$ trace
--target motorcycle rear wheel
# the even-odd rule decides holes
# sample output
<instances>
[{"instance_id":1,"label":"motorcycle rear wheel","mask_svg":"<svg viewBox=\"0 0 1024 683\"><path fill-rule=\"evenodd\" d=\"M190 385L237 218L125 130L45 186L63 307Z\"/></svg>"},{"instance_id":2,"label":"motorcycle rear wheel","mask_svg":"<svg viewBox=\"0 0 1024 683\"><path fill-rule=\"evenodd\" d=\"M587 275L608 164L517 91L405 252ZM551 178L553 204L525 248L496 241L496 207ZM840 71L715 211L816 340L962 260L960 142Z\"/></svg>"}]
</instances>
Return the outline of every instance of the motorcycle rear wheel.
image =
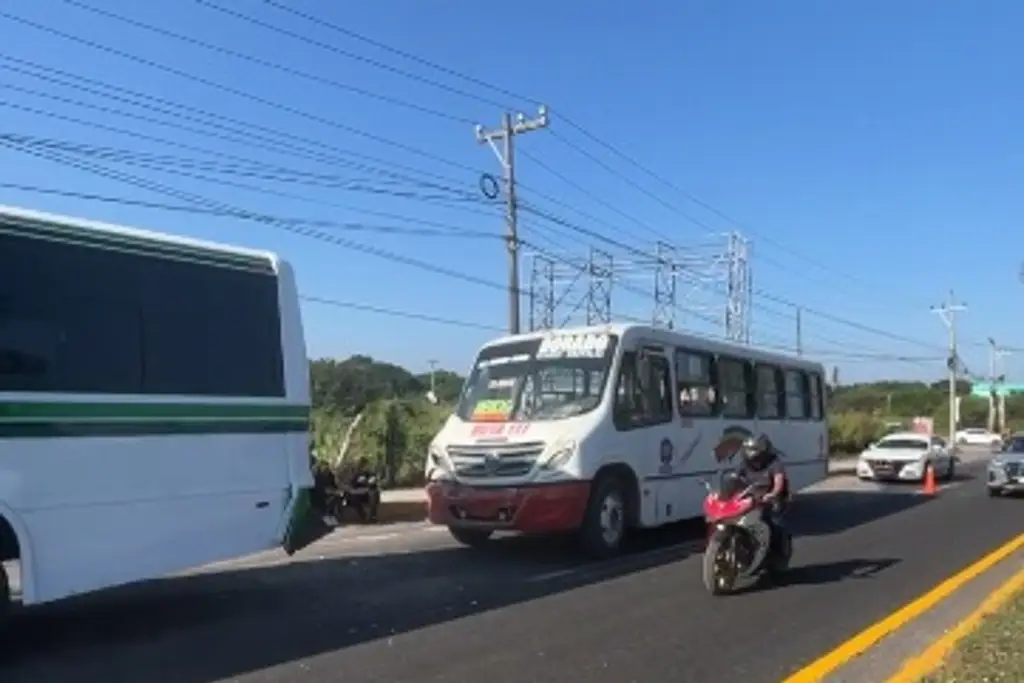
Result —
<instances>
[{"instance_id":1,"label":"motorcycle rear wheel","mask_svg":"<svg viewBox=\"0 0 1024 683\"><path fill-rule=\"evenodd\" d=\"M709 594L713 596L731 593L734 589L739 573L735 549L735 540L729 537L723 538L716 535L709 540L703 556L702 569L702 576L704 585Z\"/></svg>"}]
</instances>

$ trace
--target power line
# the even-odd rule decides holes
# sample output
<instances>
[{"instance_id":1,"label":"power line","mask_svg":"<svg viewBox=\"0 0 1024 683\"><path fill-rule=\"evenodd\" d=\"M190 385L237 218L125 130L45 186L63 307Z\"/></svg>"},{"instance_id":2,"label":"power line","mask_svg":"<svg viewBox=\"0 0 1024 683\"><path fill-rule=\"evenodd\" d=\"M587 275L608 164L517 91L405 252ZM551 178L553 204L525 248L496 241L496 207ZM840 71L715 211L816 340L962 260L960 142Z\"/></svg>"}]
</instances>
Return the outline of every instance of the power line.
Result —
<instances>
[{"instance_id":1,"label":"power line","mask_svg":"<svg viewBox=\"0 0 1024 683\"><path fill-rule=\"evenodd\" d=\"M237 97L281 111L330 127L345 131L357 136L453 167L473 171L470 167L422 149L363 130L336 120L326 118L288 105L273 101L247 91L217 82L150 59L133 54L20 17L0 10L0 17L27 27L122 58Z\"/></svg>"},{"instance_id":2,"label":"power line","mask_svg":"<svg viewBox=\"0 0 1024 683\"><path fill-rule=\"evenodd\" d=\"M214 208L229 213L234 217L285 230L299 235L316 239L383 259L443 275L493 289L504 290L505 286L496 282L432 264L317 230L312 229L291 220L248 211L161 184L146 180L133 175L107 169L97 164L70 159L63 155L45 151L20 148L12 143L0 141L0 145L34 156L83 170L160 194L172 197L201 206Z\"/></svg>"},{"instance_id":3,"label":"power line","mask_svg":"<svg viewBox=\"0 0 1024 683\"><path fill-rule=\"evenodd\" d=\"M79 192L63 189L16 183L0 182L0 188L35 194L63 197L116 205L129 206L171 212L229 218L239 218L238 214L231 211L201 208L190 205L177 205L95 193ZM318 220L262 214L265 223L270 221L350 232L362 232L440 238L461 237L497 239L497 236L489 233L470 233L464 235L436 230L411 228L353 222L343 222Z\"/></svg>"},{"instance_id":4,"label":"power line","mask_svg":"<svg viewBox=\"0 0 1024 683\"><path fill-rule=\"evenodd\" d=\"M288 14L433 70L496 93L511 99L529 103L533 106L540 106L544 103L537 98L517 93L503 87L377 40L322 18L286 5L276 0L263 0L264 4ZM195 0L200 4L217 10L266 29L332 52L346 58L356 60L440 89L499 108L514 108L505 103L456 88L387 64L358 55L255 18L225 8L207 0ZM597 135L571 117L559 111L560 120L588 139L696 205L735 226L747 229L732 217L652 170L616 146ZM863 284L861 279L826 266L759 231L752 231L766 242L829 274L838 273L854 283ZM659 198L653 197L661 204L684 216L688 220L706 229L706 225ZM597 158L554 131L555 137L572 147L579 149L588 157ZM596 160L614 174L622 177L622 173ZM652 194L645 188L640 188L646 194Z\"/></svg>"},{"instance_id":5,"label":"power line","mask_svg":"<svg viewBox=\"0 0 1024 683\"><path fill-rule=\"evenodd\" d=\"M103 50L134 61L228 92L257 101L289 111L294 111L290 108L255 96L181 71L158 63L74 36L35 23L0 11L0 15L9 19L94 48ZM808 312L841 324L849 325L870 333L879 334L880 330L859 323L808 308ZM920 344L920 342L885 332L883 336L910 343ZM785 304L793 303L759 291L757 295ZM386 144L395 144L408 151L408 147L389 139ZM297 110L293 110L299 115L308 117L315 116ZM464 168L469 168L445 159L445 163L451 163ZM369 133L370 139L376 139L380 137ZM411 153L422 153L424 150L416 150ZM437 156L426 153L433 158Z\"/></svg>"},{"instance_id":6,"label":"power line","mask_svg":"<svg viewBox=\"0 0 1024 683\"><path fill-rule=\"evenodd\" d=\"M462 182L452 178L320 141L291 132L237 119L199 108L132 90L74 73L0 54L0 59L9 63L0 65L1 69L88 93L102 98L104 102L115 101L171 117L171 121L163 121L138 114L10 84L2 84L6 88L44 98L144 122L238 143L329 164L338 164L440 189L448 187L382 168L354 162L349 157L361 159L448 183ZM218 130L217 135L181 124L182 119ZM120 133L138 137L144 135L136 132L126 133L121 128ZM480 172L475 169L469 169L475 175ZM224 133L240 137L226 137ZM91 124L103 129L102 124ZM44 72L35 74L31 69ZM183 148L185 143L176 143Z\"/></svg>"},{"instance_id":7,"label":"power line","mask_svg":"<svg viewBox=\"0 0 1024 683\"><path fill-rule=\"evenodd\" d=\"M819 311L807 308L808 312L820 315L842 324L855 327L864 331L888 336L905 342L906 338L883 331ZM176 174L215 183L228 185L260 193L268 193L267 189L217 178L209 178L199 174L176 170ZM599 238L623 249L646 257L646 253L629 245L606 237L598 233L561 221L564 224L592 237ZM273 191L268 191L285 197L318 203L333 204L325 200L313 200L307 197ZM782 299L760 292L758 293L764 297L787 304L797 305ZM518 296L523 296L521 291Z\"/></svg>"},{"instance_id":8,"label":"power line","mask_svg":"<svg viewBox=\"0 0 1024 683\"><path fill-rule=\"evenodd\" d=\"M127 25L186 43L213 52L251 63L309 81L355 94L361 96L459 123L474 123L469 119L446 112L378 93L356 86L257 57L140 21L121 14L89 5L78 0L61 0L67 4Z\"/></svg>"},{"instance_id":9,"label":"power line","mask_svg":"<svg viewBox=\"0 0 1024 683\"><path fill-rule=\"evenodd\" d=\"M232 208L223 205L217 209L217 203L197 196L179 192L167 187L145 181L139 182L137 178L133 178L125 174L107 173L105 169L98 169L95 165L79 164L60 159L59 155L37 152L38 156L52 159L111 177L126 182L139 185L146 189L162 193L171 193L182 196L188 201L202 202L207 205L213 205L213 209L191 209L195 211L217 213L221 215L249 220L285 228L295 228L296 220L263 215ZM454 321L430 317L415 313L388 311L384 313L401 315L407 313L412 317L427 319L437 322L448 322L465 326L475 326L483 328L489 328L489 326L482 326L462 321ZM423 268L425 264L409 260L402 257L377 250L371 248L370 252L377 256L394 260L417 267ZM485 284L497 288L501 286L496 283L487 283L471 277L467 278L464 274L428 267L427 269L449 276L467 280L481 284ZM326 241L356 249L365 251L364 245L354 245L348 241L340 242L327 236ZM325 239L324 235L318 233L298 230L291 230L301 235L318 239ZM158 205L150 203L151 208L167 208L171 210L189 210L185 207L177 206ZM367 305L333 301L337 305L345 305L360 306L367 310L375 310L375 308ZM784 346L768 344L762 346L784 349ZM639 294L644 296L648 293L633 289ZM828 353L825 349L821 349L823 353ZM878 356L879 361L885 357ZM626 285L627 290L632 289Z\"/></svg>"},{"instance_id":10,"label":"power line","mask_svg":"<svg viewBox=\"0 0 1024 683\"><path fill-rule=\"evenodd\" d=\"M150 60L126 53L101 45L46 27L41 26L32 22L0 12L0 16L4 16L65 38L107 51L111 51L115 54L171 73L219 89L244 97L265 103L271 106L283 107L286 111L292 111L292 108L269 101L257 96L192 75L171 67L154 62ZM368 134L372 139L380 138L372 134ZM395 143L402 148L408 148L400 143ZM307 114L294 110L301 115ZM423 150L413 150L418 153ZM321 117L313 117L317 120ZM437 156L426 153L430 156Z\"/></svg>"},{"instance_id":11,"label":"power line","mask_svg":"<svg viewBox=\"0 0 1024 683\"><path fill-rule=\"evenodd\" d=\"M502 332L503 328L491 325L435 316L416 312L387 308L361 303L346 301L342 301L325 297L300 295L300 299L312 303L367 312L401 318L417 320L457 327L485 330L485 331Z\"/></svg>"},{"instance_id":12,"label":"power line","mask_svg":"<svg viewBox=\"0 0 1024 683\"><path fill-rule=\"evenodd\" d=\"M234 164L226 164L220 161L156 154L103 146L99 146L15 133L0 133L6 139L13 142L45 146L69 152L140 165L156 167L177 167L262 180L266 180L328 189L367 192L428 201L445 200L458 200L483 204L478 197L465 195L426 195L410 191L376 187L366 183L385 182L378 179L370 180L364 178L348 179L332 174L316 174L211 150L203 150L208 154L234 160Z\"/></svg>"},{"instance_id":13,"label":"power line","mask_svg":"<svg viewBox=\"0 0 1024 683\"><path fill-rule=\"evenodd\" d=\"M208 0L193 0L198 4L258 27L322 49L351 60L360 62L468 99L484 103L497 108L508 108L503 104L455 87L406 71L371 58L344 50L335 45L323 42L302 34L297 33L254 17L222 6ZM266 2L276 8L343 34L351 33L346 29L304 13L296 9L272 2ZM378 47L384 47L380 43Z\"/></svg>"},{"instance_id":14,"label":"power line","mask_svg":"<svg viewBox=\"0 0 1024 683\"><path fill-rule=\"evenodd\" d=\"M125 157L116 160L106 159L133 166L170 173L178 176L213 184L240 189L260 195L271 195L306 203L339 208L347 208L347 206L329 199L310 197L263 186L258 186L221 177L214 177L183 168L176 168L169 166L160 166L156 167ZM44 145L21 144L8 141L12 145L23 147L41 147L52 149L52 146ZM392 197L405 198L400 193L388 192ZM449 235L455 234L449 226ZM478 236L486 234L477 231ZM497 237L493 233L487 237ZM83 156L92 156L87 153ZM420 196L421 201L426 200Z\"/></svg>"}]
</instances>

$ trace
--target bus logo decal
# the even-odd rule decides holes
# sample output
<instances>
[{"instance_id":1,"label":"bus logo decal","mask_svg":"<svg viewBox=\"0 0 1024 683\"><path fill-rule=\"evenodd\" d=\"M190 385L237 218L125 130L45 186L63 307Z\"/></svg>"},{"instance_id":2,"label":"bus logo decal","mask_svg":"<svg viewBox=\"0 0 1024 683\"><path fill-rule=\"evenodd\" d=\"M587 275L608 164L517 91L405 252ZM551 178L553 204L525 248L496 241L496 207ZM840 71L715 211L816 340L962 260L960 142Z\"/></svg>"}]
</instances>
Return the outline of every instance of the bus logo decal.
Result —
<instances>
[{"instance_id":1,"label":"bus logo decal","mask_svg":"<svg viewBox=\"0 0 1024 683\"><path fill-rule=\"evenodd\" d=\"M716 461L720 463L731 459L739 450L742 445L744 440L753 434L750 430L738 425L733 425L726 428L713 450Z\"/></svg>"},{"instance_id":2,"label":"bus logo decal","mask_svg":"<svg viewBox=\"0 0 1024 683\"><path fill-rule=\"evenodd\" d=\"M484 460L484 466L487 474L492 475L496 474L501 464L501 457L499 451L490 451L486 453Z\"/></svg>"}]
</instances>

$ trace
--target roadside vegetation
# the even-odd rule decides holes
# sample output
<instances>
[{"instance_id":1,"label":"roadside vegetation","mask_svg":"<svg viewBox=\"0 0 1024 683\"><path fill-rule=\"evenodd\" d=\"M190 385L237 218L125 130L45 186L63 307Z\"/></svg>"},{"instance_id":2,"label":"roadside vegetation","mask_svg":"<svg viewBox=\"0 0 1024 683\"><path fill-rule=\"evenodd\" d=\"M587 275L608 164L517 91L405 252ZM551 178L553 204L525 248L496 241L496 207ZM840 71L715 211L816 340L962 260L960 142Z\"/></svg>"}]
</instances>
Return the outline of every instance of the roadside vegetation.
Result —
<instances>
[{"instance_id":1,"label":"roadside vegetation","mask_svg":"<svg viewBox=\"0 0 1024 683\"><path fill-rule=\"evenodd\" d=\"M430 386L429 374L414 374L402 367L359 355L343 360L321 359L310 362L313 405L312 432L316 456L336 468L344 464L339 457L349 427L359 414L363 414L353 431L343 462L350 463L359 457L367 457L383 475L387 486L416 486L421 484L422 466L428 443L448 417L458 396L463 378L454 372L438 370L434 376L436 403L426 399ZM834 455L856 454L896 425L908 426L914 416L934 417L937 431L944 432L948 423L948 395L945 381L930 384L907 382L879 382L836 387L829 395L830 448ZM987 399L967 397L971 386L962 382L957 392L964 397L961 409L964 426L984 426L987 413ZM1006 401L1010 427L1024 429L1024 396L1013 396Z\"/></svg>"},{"instance_id":2,"label":"roadside vegetation","mask_svg":"<svg viewBox=\"0 0 1024 683\"><path fill-rule=\"evenodd\" d=\"M985 620L977 630L962 641L940 670L924 679L921 683L967 683L984 682L989 683L1008 682L1019 683L1024 680L1024 655L1021 644L1021 635L1024 631L1024 592L1021 592L1003 608Z\"/></svg>"}]
</instances>

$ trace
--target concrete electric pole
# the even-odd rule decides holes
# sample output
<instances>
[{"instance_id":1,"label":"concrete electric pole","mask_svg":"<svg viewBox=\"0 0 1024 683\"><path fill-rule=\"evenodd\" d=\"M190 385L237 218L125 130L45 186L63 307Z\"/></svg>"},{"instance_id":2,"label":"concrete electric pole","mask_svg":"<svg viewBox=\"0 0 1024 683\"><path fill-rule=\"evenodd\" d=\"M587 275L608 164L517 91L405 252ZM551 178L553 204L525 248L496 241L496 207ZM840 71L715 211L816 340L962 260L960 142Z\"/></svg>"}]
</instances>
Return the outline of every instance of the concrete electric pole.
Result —
<instances>
[{"instance_id":1,"label":"concrete electric pole","mask_svg":"<svg viewBox=\"0 0 1024 683\"><path fill-rule=\"evenodd\" d=\"M796 338L796 352L798 356L803 356L803 343L802 320L802 308L798 306L795 310Z\"/></svg>"},{"instance_id":2,"label":"concrete electric pole","mask_svg":"<svg viewBox=\"0 0 1024 683\"><path fill-rule=\"evenodd\" d=\"M1001 386L1005 381L1005 375L1002 371L1002 359L1009 354L1009 351L999 347L991 336L988 340L989 344L989 378L990 382L988 428L990 432L997 428L1001 434L1005 430L1005 396Z\"/></svg>"},{"instance_id":3,"label":"concrete electric pole","mask_svg":"<svg viewBox=\"0 0 1024 683\"><path fill-rule=\"evenodd\" d=\"M439 361L433 360L427 360L428 364L430 368L429 379L430 377L430 390L431 394L435 394L435 377L436 367Z\"/></svg>"},{"instance_id":4,"label":"concrete electric pole","mask_svg":"<svg viewBox=\"0 0 1024 683\"><path fill-rule=\"evenodd\" d=\"M951 447L956 443L957 414L956 391L956 382L959 363L956 327L956 315L967 310L965 304L956 302L952 289L947 300L941 306L932 306L931 311L937 314L947 327L949 332L949 356L947 362L949 382L949 443Z\"/></svg>"},{"instance_id":5,"label":"concrete electric pole","mask_svg":"<svg viewBox=\"0 0 1024 683\"><path fill-rule=\"evenodd\" d=\"M518 135L546 127L549 121L546 107L540 106L537 118L529 119L522 113L517 114L514 121L512 114L507 112L503 115L501 128L487 130L481 125L476 126L476 137L479 142L489 144L498 158L502 168L506 202L506 238L509 260L508 294L509 298L509 330L511 334L519 334L520 328L519 244L517 225L517 205L515 189L515 171L514 138Z\"/></svg>"}]
</instances>

